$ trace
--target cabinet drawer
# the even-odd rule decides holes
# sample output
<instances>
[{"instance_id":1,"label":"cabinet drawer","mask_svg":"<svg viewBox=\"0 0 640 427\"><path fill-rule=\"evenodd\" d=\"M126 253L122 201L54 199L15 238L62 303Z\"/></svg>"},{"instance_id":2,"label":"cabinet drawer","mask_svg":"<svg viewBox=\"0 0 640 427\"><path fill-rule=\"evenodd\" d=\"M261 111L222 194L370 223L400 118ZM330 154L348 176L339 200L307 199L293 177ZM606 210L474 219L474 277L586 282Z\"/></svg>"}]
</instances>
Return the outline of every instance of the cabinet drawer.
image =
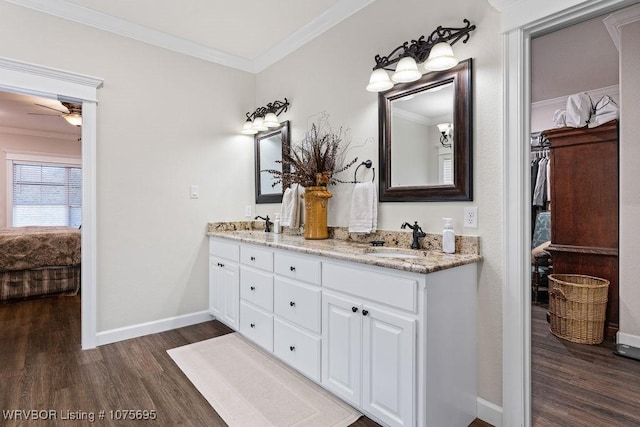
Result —
<instances>
[{"instance_id":1,"label":"cabinet drawer","mask_svg":"<svg viewBox=\"0 0 640 427\"><path fill-rule=\"evenodd\" d=\"M261 310L248 305L245 301L240 301L240 332L246 337L270 352L273 352L273 316Z\"/></svg>"},{"instance_id":2,"label":"cabinet drawer","mask_svg":"<svg viewBox=\"0 0 640 427\"><path fill-rule=\"evenodd\" d=\"M273 271L273 252L268 250L256 248L257 247L243 245L240 249L240 259L241 263L250 266L271 272Z\"/></svg>"},{"instance_id":3,"label":"cabinet drawer","mask_svg":"<svg viewBox=\"0 0 640 427\"><path fill-rule=\"evenodd\" d=\"M239 261L239 245L237 244L228 242L221 239L216 239L210 238L209 247L210 255L223 258L237 262Z\"/></svg>"},{"instance_id":4,"label":"cabinet drawer","mask_svg":"<svg viewBox=\"0 0 640 427\"><path fill-rule=\"evenodd\" d=\"M261 307L269 312L273 312L273 276L269 273L263 273L243 267L241 267L240 274L240 292L241 298Z\"/></svg>"},{"instance_id":5,"label":"cabinet drawer","mask_svg":"<svg viewBox=\"0 0 640 427\"><path fill-rule=\"evenodd\" d=\"M320 261L318 260L305 257L295 256L279 253L275 253L275 272L280 275L315 284L320 284Z\"/></svg>"},{"instance_id":6,"label":"cabinet drawer","mask_svg":"<svg viewBox=\"0 0 640 427\"><path fill-rule=\"evenodd\" d=\"M274 313L296 324L308 329L313 332L320 333L321 317L321 288L309 285L293 283L289 281L279 279L275 279L274 284Z\"/></svg>"},{"instance_id":7,"label":"cabinet drawer","mask_svg":"<svg viewBox=\"0 0 640 427\"><path fill-rule=\"evenodd\" d=\"M318 382L320 381L321 351L321 338L313 335L287 324L276 318L274 321L274 353L281 359L308 377Z\"/></svg>"},{"instance_id":8,"label":"cabinet drawer","mask_svg":"<svg viewBox=\"0 0 640 427\"><path fill-rule=\"evenodd\" d=\"M417 280L399 276L386 274L361 268L328 263L322 263L322 286L330 289L355 295L395 307L413 312L417 311Z\"/></svg>"}]
</instances>

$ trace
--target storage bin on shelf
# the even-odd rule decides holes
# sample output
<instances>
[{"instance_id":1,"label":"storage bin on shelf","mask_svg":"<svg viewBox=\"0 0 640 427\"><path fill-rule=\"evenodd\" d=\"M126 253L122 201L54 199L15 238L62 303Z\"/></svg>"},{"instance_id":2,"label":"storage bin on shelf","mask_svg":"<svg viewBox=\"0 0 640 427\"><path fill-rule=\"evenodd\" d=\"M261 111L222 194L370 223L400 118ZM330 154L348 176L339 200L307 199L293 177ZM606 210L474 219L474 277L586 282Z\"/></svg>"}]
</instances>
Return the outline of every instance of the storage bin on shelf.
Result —
<instances>
[{"instance_id":1,"label":"storage bin on shelf","mask_svg":"<svg viewBox=\"0 0 640 427\"><path fill-rule=\"evenodd\" d=\"M609 281L605 279L590 276L574 274L552 274L548 276L549 282L549 311L550 329L552 333L560 338L570 341L583 344L600 344L604 338L604 325L606 317L606 311Z\"/></svg>"}]
</instances>

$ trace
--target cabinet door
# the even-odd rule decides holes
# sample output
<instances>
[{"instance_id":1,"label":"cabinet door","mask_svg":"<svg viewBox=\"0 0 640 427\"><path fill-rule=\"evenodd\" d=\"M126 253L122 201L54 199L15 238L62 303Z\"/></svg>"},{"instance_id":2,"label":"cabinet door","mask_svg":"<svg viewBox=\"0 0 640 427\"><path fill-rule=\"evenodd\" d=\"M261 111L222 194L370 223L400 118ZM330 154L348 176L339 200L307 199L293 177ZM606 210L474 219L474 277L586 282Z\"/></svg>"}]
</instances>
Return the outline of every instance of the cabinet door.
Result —
<instances>
[{"instance_id":1,"label":"cabinet door","mask_svg":"<svg viewBox=\"0 0 640 427\"><path fill-rule=\"evenodd\" d=\"M415 362L415 321L378 308L371 308L365 305L362 310L363 384L363 409L375 415L390 426L414 426L415 408L414 382Z\"/></svg>"},{"instance_id":2,"label":"cabinet door","mask_svg":"<svg viewBox=\"0 0 640 427\"><path fill-rule=\"evenodd\" d=\"M209 309L211 314L224 323L235 330L239 329L238 328L239 298L239 265L216 257L210 257L209 276Z\"/></svg>"},{"instance_id":3,"label":"cabinet door","mask_svg":"<svg viewBox=\"0 0 640 427\"><path fill-rule=\"evenodd\" d=\"M221 287L223 264L221 259L214 257L209 257L209 310L210 314L219 319L221 315Z\"/></svg>"},{"instance_id":4,"label":"cabinet door","mask_svg":"<svg viewBox=\"0 0 640 427\"><path fill-rule=\"evenodd\" d=\"M221 320L233 329L237 331L239 327L239 300L240 296L239 287L239 266L235 264L224 264L222 271L223 278L221 282Z\"/></svg>"},{"instance_id":5,"label":"cabinet door","mask_svg":"<svg viewBox=\"0 0 640 427\"><path fill-rule=\"evenodd\" d=\"M362 306L360 302L324 292L322 298L322 383L326 388L345 400L359 407L361 398L361 355L362 321L361 310Z\"/></svg>"}]
</instances>

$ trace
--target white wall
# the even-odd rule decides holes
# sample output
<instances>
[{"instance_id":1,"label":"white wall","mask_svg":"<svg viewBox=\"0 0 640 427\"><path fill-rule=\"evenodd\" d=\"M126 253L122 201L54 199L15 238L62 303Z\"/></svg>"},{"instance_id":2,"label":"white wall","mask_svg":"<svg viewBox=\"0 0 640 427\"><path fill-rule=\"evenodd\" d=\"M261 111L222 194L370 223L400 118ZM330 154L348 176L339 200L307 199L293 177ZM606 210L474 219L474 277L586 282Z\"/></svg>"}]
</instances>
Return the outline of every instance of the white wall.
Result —
<instances>
[{"instance_id":1,"label":"white wall","mask_svg":"<svg viewBox=\"0 0 640 427\"><path fill-rule=\"evenodd\" d=\"M640 99L640 43L640 20L621 27L620 75L621 99L620 159L620 273L619 281L620 303L620 333L628 335L623 341L636 347L640 346L640 269L637 257L640 252L640 242L638 238L639 227L637 219L640 214L640 183L638 179L637 161L640 156L640 113L638 109L638 99Z\"/></svg>"},{"instance_id":2,"label":"white wall","mask_svg":"<svg viewBox=\"0 0 640 427\"><path fill-rule=\"evenodd\" d=\"M355 152L360 161L371 159L378 170L378 140L377 95L365 90L376 54L386 55L405 41L429 34L439 25L462 26L462 18L467 18L478 27L467 44L457 43L454 50L460 58L473 57L474 110L474 201L461 203L379 203L378 225L380 229L399 230L402 221L419 221L425 231L442 232L442 217L453 217L455 232L480 235L484 259L479 269L478 351L479 395L488 401L501 404L502 359L501 354L503 225L502 107L502 42L498 32L500 24L499 15L486 2L451 0L445 8L436 0L377 0L369 6L258 75L256 84L258 105L286 97L291 101L291 109L281 117L291 120L293 143L300 140L310 120L321 111L329 112L332 125L350 127L352 143L363 146ZM329 204L329 225L347 226L352 185L331 187L334 195ZM479 206L479 229L462 229L463 206ZM279 205L257 205L259 214L277 212Z\"/></svg>"},{"instance_id":3,"label":"white wall","mask_svg":"<svg viewBox=\"0 0 640 427\"><path fill-rule=\"evenodd\" d=\"M4 19L0 31L0 56L104 78L104 87L98 90L97 135L97 302L97 332L207 310L207 261L206 222L217 219L237 219L244 211L243 206L253 200L253 174L252 141L238 136L238 127L246 110L254 107L255 76L46 15L1 1L0 14ZM200 199L189 199L190 184L200 185Z\"/></svg>"},{"instance_id":4,"label":"white wall","mask_svg":"<svg viewBox=\"0 0 640 427\"><path fill-rule=\"evenodd\" d=\"M0 228L8 226L7 221L7 202L6 197L7 169L6 152L20 152L41 153L53 154L81 157L81 143L75 140L61 139L24 134L8 133L0 131Z\"/></svg>"}]
</instances>

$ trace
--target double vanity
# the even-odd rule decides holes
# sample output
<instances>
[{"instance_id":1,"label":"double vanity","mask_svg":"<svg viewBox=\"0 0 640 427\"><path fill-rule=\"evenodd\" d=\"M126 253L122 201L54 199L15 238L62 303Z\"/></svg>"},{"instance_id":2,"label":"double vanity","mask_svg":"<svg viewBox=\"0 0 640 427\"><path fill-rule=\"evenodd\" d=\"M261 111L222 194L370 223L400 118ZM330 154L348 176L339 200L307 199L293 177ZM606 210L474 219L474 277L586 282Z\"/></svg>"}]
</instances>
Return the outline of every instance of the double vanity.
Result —
<instances>
[{"instance_id":1,"label":"double vanity","mask_svg":"<svg viewBox=\"0 0 640 427\"><path fill-rule=\"evenodd\" d=\"M376 421L389 426L467 426L476 418L476 304L477 264L481 259L476 245L451 255L432 250L412 250L392 235L382 236L388 245L374 248L366 241L359 242L337 232L328 240L305 240L301 235L268 233L254 229L234 230L217 224L209 224L210 259L209 288L209 310L214 317Z\"/></svg>"}]
</instances>

